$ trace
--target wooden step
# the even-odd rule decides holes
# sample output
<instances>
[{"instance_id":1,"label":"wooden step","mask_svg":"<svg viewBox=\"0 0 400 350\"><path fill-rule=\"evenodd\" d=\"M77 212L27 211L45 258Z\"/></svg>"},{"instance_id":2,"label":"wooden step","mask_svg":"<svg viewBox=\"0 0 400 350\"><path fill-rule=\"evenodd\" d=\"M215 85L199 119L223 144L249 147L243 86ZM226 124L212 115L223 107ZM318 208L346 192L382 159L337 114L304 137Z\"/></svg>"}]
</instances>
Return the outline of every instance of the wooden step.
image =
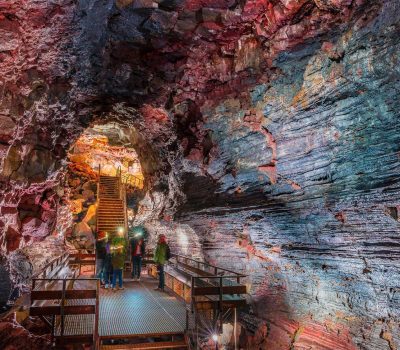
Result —
<instances>
[{"instance_id":1,"label":"wooden step","mask_svg":"<svg viewBox=\"0 0 400 350\"><path fill-rule=\"evenodd\" d=\"M110 228L113 229L111 228L123 227L124 225L124 223L122 222L118 223L109 223L111 224L99 223L98 226L100 230L100 228L104 229L106 228Z\"/></svg>"},{"instance_id":2,"label":"wooden step","mask_svg":"<svg viewBox=\"0 0 400 350\"><path fill-rule=\"evenodd\" d=\"M120 199L112 198L111 199L105 198L107 199L100 198L100 200L99 204L102 205L110 206L111 205L117 205L122 206L123 204L121 200Z\"/></svg>"},{"instance_id":3,"label":"wooden step","mask_svg":"<svg viewBox=\"0 0 400 350\"><path fill-rule=\"evenodd\" d=\"M110 229L114 228L123 227L124 225L123 221L121 224L121 222L119 223L112 223L108 224L102 223L100 224L99 222L98 227L101 228L112 228Z\"/></svg>"},{"instance_id":4,"label":"wooden step","mask_svg":"<svg viewBox=\"0 0 400 350\"><path fill-rule=\"evenodd\" d=\"M151 350L174 349L188 349L187 344L184 340L182 341L159 342L145 343L132 344L116 345L101 345L100 348L102 350L139 350L147 350L151 349Z\"/></svg>"},{"instance_id":5,"label":"wooden step","mask_svg":"<svg viewBox=\"0 0 400 350\"><path fill-rule=\"evenodd\" d=\"M106 203L100 202L99 205L99 209L102 208L121 208L121 209L123 208L123 204L116 202L118 203Z\"/></svg>"},{"instance_id":6,"label":"wooden step","mask_svg":"<svg viewBox=\"0 0 400 350\"><path fill-rule=\"evenodd\" d=\"M117 206L113 206L109 205L111 206L101 206L98 208L98 212L101 212L105 214L110 213L124 213L124 211L123 207Z\"/></svg>"},{"instance_id":7,"label":"wooden step","mask_svg":"<svg viewBox=\"0 0 400 350\"><path fill-rule=\"evenodd\" d=\"M98 209L98 213L109 214L107 213L116 214L124 214L124 212L123 208L118 208L110 206L111 207L102 207Z\"/></svg>"},{"instance_id":8,"label":"wooden step","mask_svg":"<svg viewBox=\"0 0 400 350\"><path fill-rule=\"evenodd\" d=\"M108 210L110 211L98 211L98 218L103 218L101 217L110 218L125 218L125 213L122 211L112 210Z\"/></svg>"},{"instance_id":9,"label":"wooden step","mask_svg":"<svg viewBox=\"0 0 400 350\"><path fill-rule=\"evenodd\" d=\"M125 216L122 214L119 215L107 216L105 216L99 215L98 220L107 221L123 221L125 220Z\"/></svg>"},{"instance_id":10,"label":"wooden step","mask_svg":"<svg viewBox=\"0 0 400 350\"><path fill-rule=\"evenodd\" d=\"M113 209L118 210L122 212L124 211L123 208L124 207L120 204L107 204L105 205L100 203L98 209L101 210L108 210Z\"/></svg>"},{"instance_id":11,"label":"wooden step","mask_svg":"<svg viewBox=\"0 0 400 350\"><path fill-rule=\"evenodd\" d=\"M119 210L114 208L108 208L110 209L106 209L98 210L98 217L118 217L120 216L125 217L125 213L123 210Z\"/></svg>"},{"instance_id":12,"label":"wooden step","mask_svg":"<svg viewBox=\"0 0 400 350\"><path fill-rule=\"evenodd\" d=\"M100 200L100 201L99 205L102 206L123 206L123 205L120 200L106 201Z\"/></svg>"},{"instance_id":13,"label":"wooden step","mask_svg":"<svg viewBox=\"0 0 400 350\"><path fill-rule=\"evenodd\" d=\"M117 224L124 223L124 219L113 219L109 220L102 220L97 223L100 225L107 224L105 225L112 224Z\"/></svg>"}]
</instances>

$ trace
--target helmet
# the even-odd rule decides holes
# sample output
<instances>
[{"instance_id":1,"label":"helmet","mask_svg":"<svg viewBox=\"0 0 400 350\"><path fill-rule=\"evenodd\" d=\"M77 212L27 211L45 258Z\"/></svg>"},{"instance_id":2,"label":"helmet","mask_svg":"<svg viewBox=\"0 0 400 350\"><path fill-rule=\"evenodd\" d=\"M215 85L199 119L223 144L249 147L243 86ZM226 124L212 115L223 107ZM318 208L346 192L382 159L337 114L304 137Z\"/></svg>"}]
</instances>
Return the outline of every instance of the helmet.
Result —
<instances>
[{"instance_id":1,"label":"helmet","mask_svg":"<svg viewBox=\"0 0 400 350\"><path fill-rule=\"evenodd\" d=\"M107 233L104 231L99 231L97 237L98 240L106 238Z\"/></svg>"}]
</instances>

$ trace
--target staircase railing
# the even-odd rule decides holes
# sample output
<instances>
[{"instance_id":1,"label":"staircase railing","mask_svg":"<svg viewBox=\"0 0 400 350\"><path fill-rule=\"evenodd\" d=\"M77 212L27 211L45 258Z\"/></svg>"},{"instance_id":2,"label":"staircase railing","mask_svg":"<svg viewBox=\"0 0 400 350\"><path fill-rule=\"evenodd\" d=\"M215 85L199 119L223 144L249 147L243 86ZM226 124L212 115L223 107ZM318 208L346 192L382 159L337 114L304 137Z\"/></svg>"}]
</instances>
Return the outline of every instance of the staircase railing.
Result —
<instances>
[{"instance_id":1,"label":"staircase railing","mask_svg":"<svg viewBox=\"0 0 400 350\"><path fill-rule=\"evenodd\" d=\"M98 177L96 193L96 233L98 232L99 214L98 216L99 210L100 190L100 182L101 170L101 166L99 163L98 168Z\"/></svg>"},{"instance_id":2,"label":"staircase railing","mask_svg":"<svg viewBox=\"0 0 400 350\"><path fill-rule=\"evenodd\" d=\"M38 316L42 319L47 320L46 316L51 318L51 322L45 322L51 327L52 335L52 343L55 342L56 349L62 347L66 344L80 343L83 344L93 344L95 349L98 349L99 339L98 329L99 319L99 302L100 280L91 278L79 278L80 283L93 282L96 286L83 289L74 289L74 284L77 278L37 278L33 280L33 285L30 300L31 298L30 316ZM75 329L81 321L78 318L85 315L94 315L92 333L90 334L80 334L79 327ZM76 317L75 322L66 323L66 317ZM38 285L43 286L52 286L54 287L37 288ZM70 335L72 330L74 335ZM59 288L61 283L62 289ZM55 299L58 302L54 303Z\"/></svg>"},{"instance_id":3,"label":"staircase railing","mask_svg":"<svg viewBox=\"0 0 400 350\"><path fill-rule=\"evenodd\" d=\"M140 188L141 190L144 186L144 180L134 175L130 174L127 173L127 174L122 175L122 182L127 185L134 187Z\"/></svg>"},{"instance_id":4,"label":"staircase railing","mask_svg":"<svg viewBox=\"0 0 400 350\"><path fill-rule=\"evenodd\" d=\"M227 312L236 320L236 309L246 306L247 302L245 296L247 293L247 286L242 281L247 275L185 256L177 254L173 254L168 267L165 271L166 277L166 287L181 298L186 301L187 306L185 334L189 337L189 347L192 340L194 344L199 344L199 328L209 327L210 320L212 322L215 333L220 334ZM150 266L149 271L150 276L156 276L155 270Z\"/></svg>"},{"instance_id":5,"label":"staircase railing","mask_svg":"<svg viewBox=\"0 0 400 350\"><path fill-rule=\"evenodd\" d=\"M128 238L128 221L127 210L126 191L126 187L124 183L123 182L123 177L121 167L119 167L117 171L117 175L119 183L118 182L119 188L119 196L122 201L123 206L124 218L124 228L125 238Z\"/></svg>"}]
</instances>

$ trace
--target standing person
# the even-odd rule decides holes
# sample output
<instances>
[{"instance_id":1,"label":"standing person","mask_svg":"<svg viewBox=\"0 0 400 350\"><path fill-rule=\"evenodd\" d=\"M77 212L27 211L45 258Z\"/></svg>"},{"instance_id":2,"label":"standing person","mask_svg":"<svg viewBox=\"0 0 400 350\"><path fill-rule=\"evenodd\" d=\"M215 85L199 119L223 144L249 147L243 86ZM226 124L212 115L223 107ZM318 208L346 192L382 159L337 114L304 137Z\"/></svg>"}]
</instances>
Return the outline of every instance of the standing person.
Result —
<instances>
[{"instance_id":1,"label":"standing person","mask_svg":"<svg viewBox=\"0 0 400 350\"><path fill-rule=\"evenodd\" d=\"M139 233L138 233L131 239L130 243L131 247L132 265L132 278L135 280L140 281L142 263L142 259L145 254L145 243L143 238L141 234Z\"/></svg>"},{"instance_id":2,"label":"standing person","mask_svg":"<svg viewBox=\"0 0 400 350\"><path fill-rule=\"evenodd\" d=\"M104 264L106 256L105 243L107 236L106 232L102 231L99 231L97 235L96 244L96 277L100 279L100 282L103 286L104 282Z\"/></svg>"},{"instance_id":3,"label":"standing person","mask_svg":"<svg viewBox=\"0 0 400 350\"><path fill-rule=\"evenodd\" d=\"M107 288L111 288L112 284L112 279L113 271L112 262L111 245L109 240L107 236L105 245L106 255L104 262L103 270L104 288L109 289Z\"/></svg>"},{"instance_id":4,"label":"standing person","mask_svg":"<svg viewBox=\"0 0 400 350\"><path fill-rule=\"evenodd\" d=\"M154 262L156 263L159 276L159 283L158 288L155 289L157 290L164 291L165 282L164 271L164 267L165 263L169 260L170 256L170 249L167 243L166 237L163 233L159 237L158 241L154 255Z\"/></svg>"},{"instance_id":5,"label":"standing person","mask_svg":"<svg viewBox=\"0 0 400 350\"><path fill-rule=\"evenodd\" d=\"M112 285L113 291L116 291L116 281L118 276L119 282L119 288L117 289L124 290L123 283L123 270L125 262L126 254L126 242L123 229L121 229L113 239L111 245L112 259L113 274L112 281Z\"/></svg>"}]
</instances>

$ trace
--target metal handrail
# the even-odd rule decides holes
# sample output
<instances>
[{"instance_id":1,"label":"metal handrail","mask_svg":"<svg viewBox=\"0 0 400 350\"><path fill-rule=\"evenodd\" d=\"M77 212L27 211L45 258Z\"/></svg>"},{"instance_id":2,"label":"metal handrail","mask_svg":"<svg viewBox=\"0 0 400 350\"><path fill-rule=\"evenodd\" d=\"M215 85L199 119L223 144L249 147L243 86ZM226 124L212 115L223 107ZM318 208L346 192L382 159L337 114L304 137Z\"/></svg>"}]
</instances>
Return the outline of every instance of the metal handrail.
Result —
<instances>
[{"instance_id":1,"label":"metal handrail","mask_svg":"<svg viewBox=\"0 0 400 350\"><path fill-rule=\"evenodd\" d=\"M196 259L190 258L186 256L178 254L170 254L174 257L181 258L194 262L198 265L202 264L201 265L213 268L214 270L214 274L215 278L221 277L218 274L218 270L225 272L229 272L235 276L228 276L231 278L242 278L247 277L247 275L241 274L231 270L223 268L210 264L201 261ZM229 277L227 276L222 276L225 277ZM177 262L179 262L178 260L177 258Z\"/></svg>"},{"instance_id":2,"label":"metal handrail","mask_svg":"<svg viewBox=\"0 0 400 350\"><path fill-rule=\"evenodd\" d=\"M67 282L71 281L75 282L78 278L35 278L34 281L52 281L50 282L58 281L62 281L62 290L60 290L62 293L60 305L60 337L62 341L64 337L65 325L65 313L66 290ZM99 349L99 335L98 331L99 317L99 302L100 280L97 278L79 278L79 282L80 281L92 281L96 282L96 286L94 290L96 291L95 302L95 314L94 312L95 318L93 326L93 342L95 350ZM55 324L53 320L52 327L52 338L55 331Z\"/></svg>"},{"instance_id":3,"label":"metal handrail","mask_svg":"<svg viewBox=\"0 0 400 350\"><path fill-rule=\"evenodd\" d=\"M137 187L142 188L144 184L144 181L140 178L134 175L130 174L125 174L123 175L122 176L122 182L133 187Z\"/></svg>"},{"instance_id":4,"label":"metal handrail","mask_svg":"<svg viewBox=\"0 0 400 350\"><path fill-rule=\"evenodd\" d=\"M63 259L69 254L68 252L64 252L64 253L57 257L52 260L43 267L42 270L32 275L31 279L39 279L36 277L42 274L45 274L48 268L48 267L52 266L55 262L59 262L54 266L55 267L59 266L59 263L63 261ZM50 272L54 270L54 269L53 266Z\"/></svg>"}]
</instances>

